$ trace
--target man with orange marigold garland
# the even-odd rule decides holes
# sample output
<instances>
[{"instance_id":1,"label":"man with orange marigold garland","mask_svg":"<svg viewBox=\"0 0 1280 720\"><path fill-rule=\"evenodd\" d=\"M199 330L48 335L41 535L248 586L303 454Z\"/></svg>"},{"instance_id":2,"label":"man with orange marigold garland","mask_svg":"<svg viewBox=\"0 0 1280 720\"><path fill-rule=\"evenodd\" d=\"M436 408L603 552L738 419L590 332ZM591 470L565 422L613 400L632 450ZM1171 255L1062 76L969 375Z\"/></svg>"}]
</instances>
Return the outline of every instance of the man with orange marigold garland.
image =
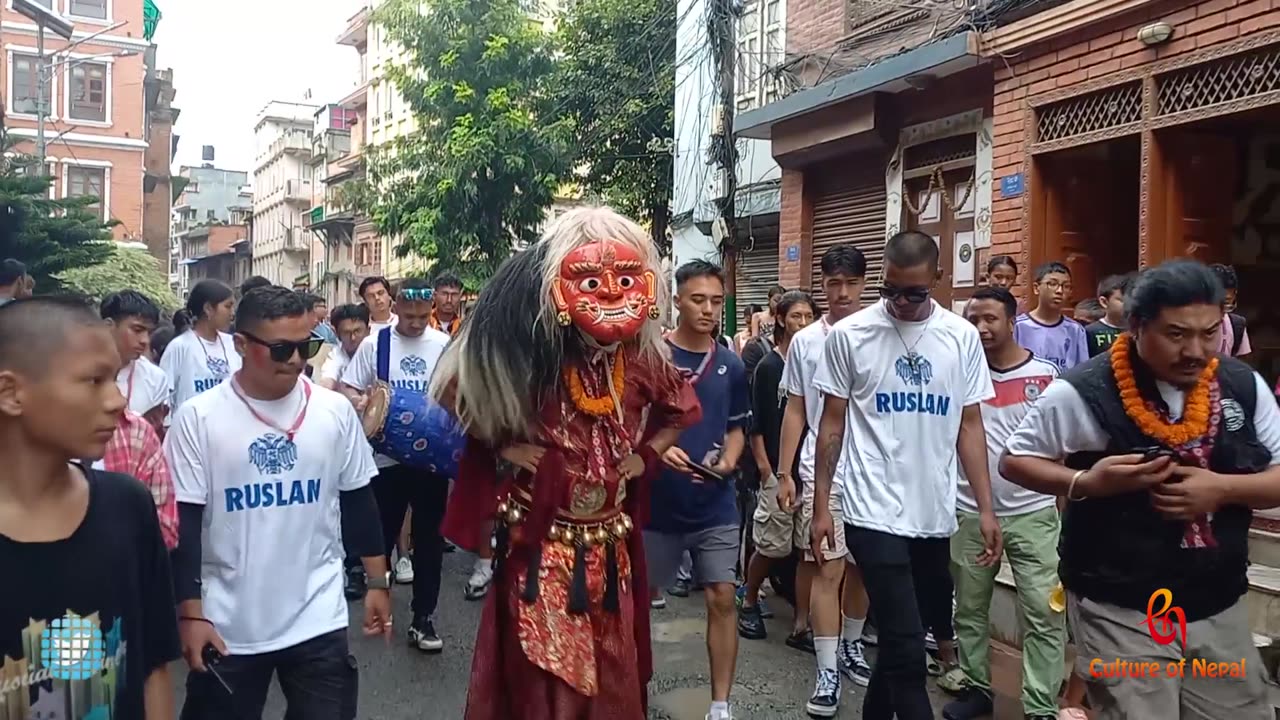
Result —
<instances>
[{"instance_id":1,"label":"man with orange marigold garland","mask_svg":"<svg viewBox=\"0 0 1280 720\"><path fill-rule=\"evenodd\" d=\"M470 551L488 541L477 529L494 525L494 580L479 624L465 720L644 720L646 713L645 689L652 672L645 559L640 531L647 519L649 483L681 429L698 421L700 409L693 391L669 360L657 320L666 304L666 286L659 278L659 256L646 231L607 208L583 208L566 213L549 228L543 240L505 262L494 276L440 360L433 381L432 396L454 412L469 438L444 524L444 535Z\"/></svg>"},{"instance_id":2,"label":"man with orange marigold garland","mask_svg":"<svg viewBox=\"0 0 1280 720\"><path fill-rule=\"evenodd\" d=\"M1224 288L1209 267L1191 260L1173 260L1140 274L1124 300L1129 330L1106 352L1075 368L1049 386L1008 441L1001 463L1002 475L1032 490L1068 497L1062 528L1060 575L1067 594L1068 619L1077 650L1077 674L1086 679L1091 707L1102 718L1272 718L1258 653L1254 647L1246 603L1249 529L1252 510L1280 506L1280 412L1262 378L1240 361L1218 354ZM1245 677L1205 677L1186 662L1184 672L1146 677L1103 677L1094 659L1157 662L1163 669L1186 658L1245 664Z\"/></svg>"}]
</instances>

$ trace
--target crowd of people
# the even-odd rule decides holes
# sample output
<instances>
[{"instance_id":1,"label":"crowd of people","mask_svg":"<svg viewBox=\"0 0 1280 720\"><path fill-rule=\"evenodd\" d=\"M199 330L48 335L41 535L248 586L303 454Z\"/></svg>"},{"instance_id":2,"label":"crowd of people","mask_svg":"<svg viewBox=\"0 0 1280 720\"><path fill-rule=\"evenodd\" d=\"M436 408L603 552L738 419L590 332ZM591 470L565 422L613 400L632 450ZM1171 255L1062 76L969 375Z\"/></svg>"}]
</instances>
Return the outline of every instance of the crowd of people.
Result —
<instances>
[{"instance_id":1,"label":"crowd of people","mask_svg":"<svg viewBox=\"0 0 1280 720\"><path fill-rule=\"evenodd\" d=\"M275 677L294 717L349 720L357 714L356 666L348 650L348 601L362 602L364 634L391 636L393 583L412 585L408 643L428 654L446 649L436 622L443 557L454 545L477 554L464 596L486 600L474 652L467 720L641 720L653 667L648 622L669 595L704 594L710 693L707 720L728 720L738 652L768 637L769 601L795 607L786 645L814 656L814 690L803 704L811 717L835 717L847 682L865 687L862 715L873 720L934 718L928 679L953 696L941 710L948 720L992 714L991 603L1001 563L1013 570L1022 640L1021 705L1026 718L1203 716L1271 717L1260 663L1242 664L1239 676L1100 677L1096 659L1233 662L1255 656L1244 599L1251 510L1280 505L1280 410L1264 380L1239 358L1251 352L1233 270L1182 259L1099 283L1093 307L1068 308L1073 274L1058 261L1035 268L1025 312L1011 292L1020 272L1011 257L994 257L960 315L932 299L941 269L934 239L910 230L887 240L877 301L862 308L868 261L854 245L836 245L819 258L825 309L807 292L776 287L733 339L720 333L728 283L720 266L698 259L677 268L668 291L652 241L636 224L604 208L580 208L557 220L542 241L508 259L463 318L463 282L446 272L433 280L365 278L359 303L329 308L322 298L252 278L236 290L211 279L196 283L170 324L146 295L125 289L91 307L78 298L35 296L25 267L6 259L0 269L0 555L23 583L0 607L0 718L144 718L175 717L170 660L190 665L182 718L260 717ZM376 454L368 421L380 387L443 406L467 439L456 473ZM1156 644L1146 629L1156 591L1169 593L1185 619L1179 644ZM1075 671L1063 673L1069 640L1075 646Z\"/></svg>"}]
</instances>

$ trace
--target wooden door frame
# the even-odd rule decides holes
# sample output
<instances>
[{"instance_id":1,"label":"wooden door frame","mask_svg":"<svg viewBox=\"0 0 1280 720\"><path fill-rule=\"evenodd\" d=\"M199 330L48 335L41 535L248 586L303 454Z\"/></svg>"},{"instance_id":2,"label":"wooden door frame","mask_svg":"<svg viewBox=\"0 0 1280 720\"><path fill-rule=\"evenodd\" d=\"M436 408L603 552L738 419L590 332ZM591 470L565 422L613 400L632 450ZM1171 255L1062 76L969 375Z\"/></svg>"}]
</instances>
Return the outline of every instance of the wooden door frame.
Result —
<instances>
[{"instance_id":1,"label":"wooden door frame","mask_svg":"<svg viewBox=\"0 0 1280 720\"><path fill-rule=\"evenodd\" d=\"M1280 30L1271 30L1171 58L1131 68L1028 98L1024 116L1022 172L1026 186L1022 206L1021 229L1023 236L1021 256L1028 272L1049 259L1044 227L1044 205L1047 191L1038 158L1050 152L1135 135L1140 137L1139 249L1138 268L1145 268L1168 259L1170 250L1164 242L1155 242L1152 238L1163 238L1168 228L1168 201L1165 186L1169 161L1163 155L1154 131L1280 104L1280 89L1165 115L1159 115L1159 76L1280 44ZM1137 121L1040 143L1038 135L1038 117L1049 106L1133 83L1141 83L1141 118Z\"/></svg>"}]
</instances>

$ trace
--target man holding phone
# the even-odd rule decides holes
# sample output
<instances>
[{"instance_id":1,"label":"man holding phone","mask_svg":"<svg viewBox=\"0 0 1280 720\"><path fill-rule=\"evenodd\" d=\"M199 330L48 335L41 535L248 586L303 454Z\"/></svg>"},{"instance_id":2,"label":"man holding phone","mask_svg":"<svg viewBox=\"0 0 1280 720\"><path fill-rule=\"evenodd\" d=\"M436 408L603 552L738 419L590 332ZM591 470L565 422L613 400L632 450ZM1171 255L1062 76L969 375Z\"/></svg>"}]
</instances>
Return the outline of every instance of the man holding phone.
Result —
<instances>
[{"instance_id":1,"label":"man holding phone","mask_svg":"<svg viewBox=\"0 0 1280 720\"><path fill-rule=\"evenodd\" d=\"M1060 577L1067 594L1068 619L1077 650L1077 673L1087 680L1090 705L1100 718L1227 717L1260 720L1273 717L1243 595L1248 591L1249 532L1252 510L1280 506L1280 413L1263 379L1242 362L1219 353L1224 288L1210 269L1196 261L1179 259L1142 272L1124 298L1128 329L1110 348L1049 385L1007 443L1000 465L1001 475L1029 489L1068 498L1062 526ZM1192 656L1212 663L1248 660L1246 677L1165 676L1127 677L1120 683L1091 676L1088 661L1097 658L1140 658L1169 664ZM1170 604L1186 617L1177 642L1154 644L1147 622L1161 590L1172 593Z\"/></svg>"},{"instance_id":2,"label":"man holding phone","mask_svg":"<svg viewBox=\"0 0 1280 720\"><path fill-rule=\"evenodd\" d=\"M728 698L734 675L738 642L735 597L736 566L739 548L738 516L734 485L729 478L745 446L745 431L751 419L746 374L742 361L729 349L718 344L712 334L723 308L725 293L723 269L711 263L695 259L676 271L678 326L668 337L673 362L694 388L702 408L702 421L686 429L662 458L667 468L653 485L651 503L652 513L644 534L651 589L666 587L674 581L685 550L692 555L695 577L704 586L708 615L708 641L712 694L708 720L731 720Z\"/></svg>"}]
</instances>

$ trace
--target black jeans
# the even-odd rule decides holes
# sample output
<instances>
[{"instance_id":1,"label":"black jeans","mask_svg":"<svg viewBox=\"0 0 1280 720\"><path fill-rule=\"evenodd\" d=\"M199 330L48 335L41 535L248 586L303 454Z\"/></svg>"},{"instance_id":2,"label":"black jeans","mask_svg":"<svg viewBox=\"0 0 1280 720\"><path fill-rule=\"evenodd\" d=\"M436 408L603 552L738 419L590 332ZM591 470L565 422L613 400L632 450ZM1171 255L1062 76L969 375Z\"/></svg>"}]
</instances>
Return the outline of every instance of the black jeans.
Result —
<instances>
[{"instance_id":1,"label":"black jeans","mask_svg":"<svg viewBox=\"0 0 1280 720\"><path fill-rule=\"evenodd\" d=\"M396 465L381 469L371 483L379 510L384 539L384 546L389 565L407 509L413 508L410 531L413 548L412 562L414 573L412 610L416 616L429 616L435 614L440 590L444 545L440 530L448 499L449 483L448 478L404 465Z\"/></svg>"},{"instance_id":2,"label":"black jeans","mask_svg":"<svg viewBox=\"0 0 1280 720\"><path fill-rule=\"evenodd\" d=\"M190 672L187 678L185 702L180 716L182 720L261 720L273 674L277 675L287 706L285 720L355 720L358 691L357 661L349 654L346 628L325 634L291 647L268 653L225 657L215 668L232 691L231 695L211 673Z\"/></svg>"},{"instance_id":3,"label":"black jeans","mask_svg":"<svg viewBox=\"0 0 1280 720\"><path fill-rule=\"evenodd\" d=\"M949 538L907 538L845 524L846 543L861 570L871 606L876 612L879 651L864 701L863 717L868 720L929 720L935 718L928 695L925 659L924 625L949 628L952 598L948 587L939 589L940 577L949 578Z\"/></svg>"}]
</instances>

